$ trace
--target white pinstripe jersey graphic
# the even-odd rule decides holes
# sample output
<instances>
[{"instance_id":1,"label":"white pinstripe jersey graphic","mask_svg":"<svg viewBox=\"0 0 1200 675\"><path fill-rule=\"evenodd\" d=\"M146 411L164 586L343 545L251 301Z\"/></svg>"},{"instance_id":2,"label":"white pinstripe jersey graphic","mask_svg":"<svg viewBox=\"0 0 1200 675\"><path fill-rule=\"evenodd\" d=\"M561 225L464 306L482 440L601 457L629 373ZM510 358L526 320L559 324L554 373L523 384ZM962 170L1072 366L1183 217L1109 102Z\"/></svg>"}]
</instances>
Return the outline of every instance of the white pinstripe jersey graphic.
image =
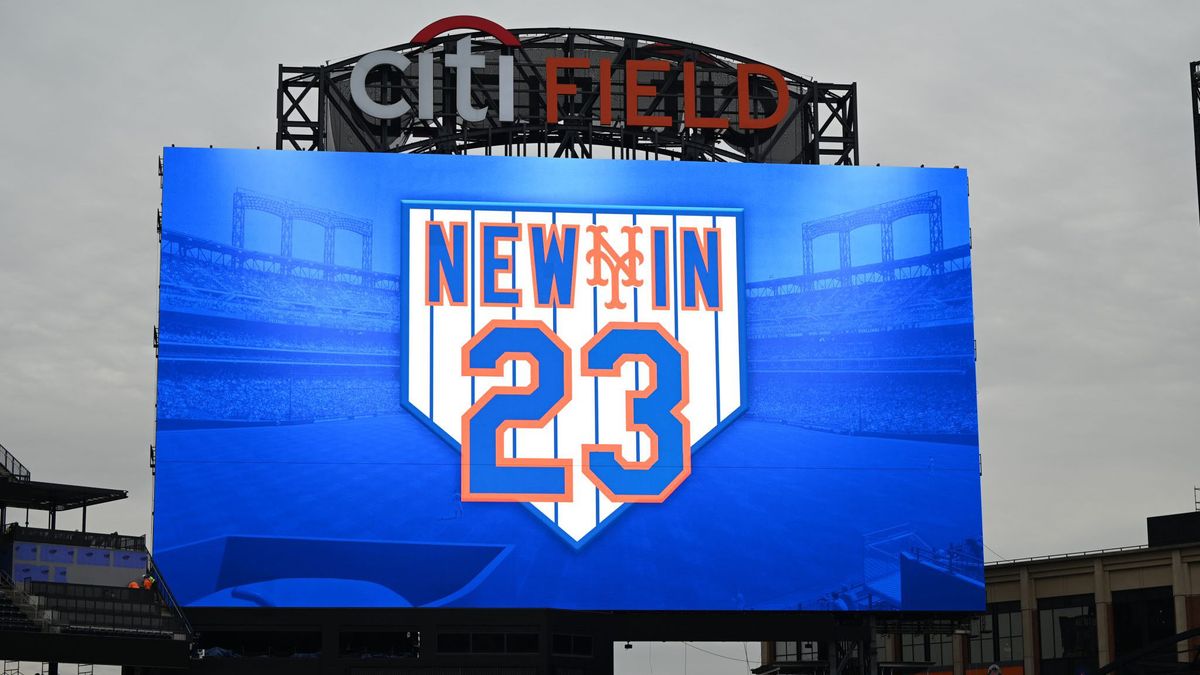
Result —
<instances>
[{"instance_id":1,"label":"white pinstripe jersey graphic","mask_svg":"<svg viewBox=\"0 0 1200 675\"><path fill-rule=\"evenodd\" d=\"M692 448L742 410L744 394L740 211L725 209L601 207L425 202L405 202L408 365L405 385L408 407L457 447L462 442L464 414L492 387L530 385L531 365L518 359L504 362L502 376L464 376L463 346L493 320L542 321L566 346L570 354L570 399L544 427L512 429L504 434L503 457L571 459L571 498L556 502L525 502L570 542L579 546L622 507L582 472L581 449L585 443L618 444L625 461L641 461L648 455L649 441L645 433L627 430L626 392L647 389L648 366L632 361L621 366L619 378L582 376L580 350L610 322L657 323L686 350L687 405L681 410L689 425ZM535 291L535 274L543 274L532 248L535 238L577 226L574 255L563 256L575 282L558 297L570 296L569 306L554 306ZM680 258L685 238L692 244L687 250L704 252L707 277L683 274ZM522 291L519 303L483 303L487 283L493 289ZM430 254L431 237L439 237L448 258L462 267L436 267ZM482 230L495 224L518 225L517 236L485 240ZM498 273L493 266L484 277L483 257L503 262ZM559 251L570 252L559 238ZM687 307L689 294L697 307ZM686 477L677 489L686 489Z\"/></svg>"}]
</instances>

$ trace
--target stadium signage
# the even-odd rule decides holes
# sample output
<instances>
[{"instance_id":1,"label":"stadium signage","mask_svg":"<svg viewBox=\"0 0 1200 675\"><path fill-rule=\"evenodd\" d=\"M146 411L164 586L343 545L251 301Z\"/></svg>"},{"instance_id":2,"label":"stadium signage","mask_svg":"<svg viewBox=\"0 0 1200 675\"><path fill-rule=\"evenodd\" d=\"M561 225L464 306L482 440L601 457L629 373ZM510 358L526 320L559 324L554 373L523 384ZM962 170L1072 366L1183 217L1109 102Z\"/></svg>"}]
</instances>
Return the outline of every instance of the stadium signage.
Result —
<instances>
[{"instance_id":1,"label":"stadium signage","mask_svg":"<svg viewBox=\"0 0 1200 675\"><path fill-rule=\"evenodd\" d=\"M562 161L551 158L343 152L285 152L168 148L164 152L156 440L155 557L182 606L533 608L596 611L980 611L985 607L966 176L962 170L649 161Z\"/></svg>"},{"instance_id":2,"label":"stadium signage","mask_svg":"<svg viewBox=\"0 0 1200 675\"><path fill-rule=\"evenodd\" d=\"M550 125L560 122L559 97L571 97L579 93L571 71L599 67L599 124L607 126L621 123L625 126L662 128L675 126L677 120L669 115L648 113L641 107L643 102L660 94L656 84L644 82L643 74L670 74L672 66L666 61L651 59L630 59L625 62L623 94L613 94L611 59L600 59L597 63L585 57L562 56L545 58L545 119ZM737 128L744 130L770 129L781 123L787 115L790 99L785 78L777 69L761 63L740 63L736 66L738 103ZM412 66L412 60L397 51L381 50L367 54L358 61L351 73L350 88L352 99L363 113L379 119L393 119L412 113L412 105L407 99L384 104L375 100L367 89L368 74L376 68L390 66L405 74ZM482 122L492 112L488 106L474 106L471 83L471 72L487 67L487 56L474 53L471 38L465 35L455 42L454 51L446 50L443 65L455 73L455 111L466 122ZM515 35L494 22L474 16L452 16L434 22L413 36L412 45L424 45L445 32L458 29L469 29L490 35L506 47L518 48L522 45ZM697 80L694 60L683 62L683 113L681 123L684 128L723 129L730 127L730 119L722 116L703 116L697 110ZM434 53L427 50L417 56L417 118L432 121L437 116L434 106ZM497 57L498 97L495 115L502 122L514 122L514 56L500 53ZM773 111L765 116L753 116L751 98L752 78L764 78L770 81L775 100Z\"/></svg>"}]
</instances>

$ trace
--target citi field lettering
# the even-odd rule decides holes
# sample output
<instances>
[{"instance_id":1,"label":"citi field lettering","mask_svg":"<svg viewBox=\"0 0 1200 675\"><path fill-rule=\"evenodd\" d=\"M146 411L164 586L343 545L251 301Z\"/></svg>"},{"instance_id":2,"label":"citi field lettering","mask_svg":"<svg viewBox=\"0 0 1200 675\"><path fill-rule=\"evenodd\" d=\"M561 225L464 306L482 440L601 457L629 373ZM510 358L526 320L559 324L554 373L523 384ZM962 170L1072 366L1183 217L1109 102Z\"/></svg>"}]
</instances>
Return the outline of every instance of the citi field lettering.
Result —
<instances>
[{"instance_id":1,"label":"citi field lettering","mask_svg":"<svg viewBox=\"0 0 1200 675\"><path fill-rule=\"evenodd\" d=\"M643 82L642 74L668 73L663 81L678 80L679 73L670 73L672 66L666 61L650 59L628 59L624 64L620 95L614 93L612 60L565 56L545 58L545 122L558 124L560 97L571 98L579 94L572 72L598 66L598 96L600 125L614 124L614 100L624 126L643 127L672 127L677 121L670 115L654 114L642 107L644 102L664 94L655 84ZM787 83L782 73L773 67L756 63L739 63L736 67L738 108L737 127L742 130L770 129L783 122L788 113L790 101ZM396 51L382 50L363 55L351 72L350 89L352 100L366 114L379 119L395 119L412 112L412 103L403 99L389 103L379 103L367 89L367 75L376 68L389 66L405 74L413 63L408 57ZM476 107L471 85L473 71L487 68L488 58L473 51L470 37L462 37L455 42L454 51L445 50L444 66L455 73L454 95L455 113L467 122L481 122L488 116L489 106ZM506 47L520 47L521 43L512 33L494 22L472 16L454 16L434 22L414 36L412 44L426 44L442 33L457 29L472 29L490 35ZM724 129L730 127L730 119L719 116L703 116L697 110L698 91L695 62L684 62L682 73L682 127L702 129ZM495 56L497 85L496 118L503 122L514 122L514 55L502 53ZM441 113L434 110L434 54L424 50L417 55L417 118L432 121ZM775 94L774 110L765 116L751 115L751 78L760 78L770 82Z\"/></svg>"},{"instance_id":2,"label":"citi field lettering","mask_svg":"<svg viewBox=\"0 0 1200 675\"><path fill-rule=\"evenodd\" d=\"M649 283L654 309L672 309L672 243L666 227L652 227L648 252L638 248L638 239L646 230L639 226L621 226L616 245L611 239L608 225L585 225L586 241L581 241L579 225L499 223L479 223L476 290L469 283L470 246L467 222L447 222L426 220L425 303L430 306L464 306L470 303L469 293L476 291L479 304L486 307L574 307L581 245L588 246L583 258L590 273L583 279L585 286L605 289L604 308L625 310L629 303L622 299L621 288L643 287L647 281L639 271L648 255L652 262ZM719 228L682 227L678 232L679 309L722 311L722 237ZM531 289L514 288L514 257L522 246L526 250L533 280Z\"/></svg>"}]
</instances>

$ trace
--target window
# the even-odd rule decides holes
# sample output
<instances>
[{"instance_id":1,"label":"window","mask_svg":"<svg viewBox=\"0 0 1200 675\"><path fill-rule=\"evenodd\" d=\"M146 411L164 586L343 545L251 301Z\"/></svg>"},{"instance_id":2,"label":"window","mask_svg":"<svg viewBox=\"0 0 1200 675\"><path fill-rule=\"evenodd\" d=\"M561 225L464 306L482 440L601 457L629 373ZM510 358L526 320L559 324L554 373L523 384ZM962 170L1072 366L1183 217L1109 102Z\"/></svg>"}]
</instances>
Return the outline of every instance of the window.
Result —
<instances>
[{"instance_id":1,"label":"window","mask_svg":"<svg viewBox=\"0 0 1200 675\"><path fill-rule=\"evenodd\" d=\"M1082 670L1091 671L1097 667L1097 647L1095 609L1093 595L1086 595L1039 599L1038 617L1041 642L1041 675L1067 675Z\"/></svg>"},{"instance_id":2,"label":"window","mask_svg":"<svg viewBox=\"0 0 1200 675\"><path fill-rule=\"evenodd\" d=\"M928 636L928 645L929 660L938 666L953 666L954 661L953 652L953 634L932 634Z\"/></svg>"},{"instance_id":3,"label":"window","mask_svg":"<svg viewBox=\"0 0 1200 675\"><path fill-rule=\"evenodd\" d=\"M1173 592L1170 586L1112 592L1112 603L1114 622L1114 642L1115 654L1118 658L1129 654L1176 633ZM1167 662L1174 658L1175 653L1173 644L1161 650L1160 658Z\"/></svg>"},{"instance_id":4,"label":"window","mask_svg":"<svg viewBox=\"0 0 1200 675\"><path fill-rule=\"evenodd\" d=\"M420 634L415 631L394 631L343 631L339 633L339 653L343 656L369 656L373 658L395 658L418 657L420 650Z\"/></svg>"},{"instance_id":5,"label":"window","mask_svg":"<svg viewBox=\"0 0 1200 675\"><path fill-rule=\"evenodd\" d=\"M901 656L903 662L914 663L931 663L937 666L952 666L954 662L953 649L953 634L901 634Z\"/></svg>"},{"instance_id":6,"label":"window","mask_svg":"<svg viewBox=\"0 0 1200 675\"><path fill-rule=\"evenodd\" d=\"M779 641L775 643L775 659L777 662L784 661L797 661L797 641Z\"/></svg>"},{"instance_id":7,"label":"window","mask_svg":"<svg viewBox=\"0 0 1200 675\"><path fill-rule=\"evenodd\" d=\"M592 640L591 636L582 635L560 634L554 634L552 641L552 650L555 655L574 656L591 656L592 652Z\"/></svg>"},{"instance_id":8,"label":"window","mask_svg":"<svg viewBox=\"0 0 1200 675\"><path fill-rule=\"evenodd\" d=\"M1001 662L1012 662L1023 661L1024 657L1022 615L1019 607L1015 606L1007 611L997 611L995 615L996 629L996 659Z\"/></svg>"},{"instance_id":9,"label":"window","mask_svg":"<svg viewBox=\"0 0 1200 675\"><path fill-rule=\"evenodd\" d=\"M444 653L483 653L487 654L520 653L537 653L539 649L538 635L534 633L494 633L490 632L460 633L439 633L437 639L438 651Z\"/></svg>"},{"instance_id":10,"label":"window","mask_svg":"<svg viewBox=\"0 0 1200 675\"><path fill-rule=\"evenodd\" d=\"M990 613L971 619L970 634L970 663L975 664L990 664L996 661L995 650L994 616Z\"/></svg>"},{"instance_id":11,"label":"window","mask_svg":"<svg viewBox=\"0 0 1200 675\"><path fill-rule=\"evenodd\" d=\"M1041 650L1043 659L1083 657L1096 654L1096 631L1094 603L1092 595L1039 599L1039 619L1041 635Z\"/></svg>"},{"instance_id":12,"label":"window","mask_svg":"<svg viewBox=\"0 0 1200 675\"><path fill-rule=\"evenodd\" d=\"M505 635L505 653L521 654L536 653L539 651L539 635L535 633L509 633Z\"/></svg>"},{"instance_id":13,"label":"window","mask_svg":"<svg viewBox=\"0 0 1200 675\"><path fill-rule=\"evenodd\" d=\"M876 634L874 637L874 654L876 663L882 663L889 660L888 651L888 646L891 636L887 634Z\"/></svg>"},{"instance_id":14,"label":"window","mask_svg":"<svg viewBox=\"0 0 1200 675\"><path fill-rule=\"evenodd\" d=\"M820 643L815 641L803 641L799 643L799 653L798 657L800 661L811 662L822 660L820 652Z\"/></svg>"},{"instance_id":15,"label":"window","mask_svg":"<svg viewBox=\"0 0 1200 675\"><path fill-rule=\"evenodd\" d=\"M989 604L987 614L972 620L970 643L970 663L976 665L989 665L993 663L1021 662L1024 658L1022 620L1018 602Z\"/></svg>"},{"instance_id":16,"label":"window","mask_svg":"<svg viewBox=\"0 0 1200 675\"><path fill-rule=\"evenodd\" d=\"M471 644L470 633L440 633L437 637L437 647L439 652L446 653L469 653Z\"/></svg>"},{"instance_id":17,"label":"window","mask_svg":"<svg viewBox=\"0 0 1200 675\"><path fill-rule=\"evenodd\" d=\"M242 657L308 658L321 652L321 633L317 631L267 631L206 631L198 640L197 646L203 649L213 650L218 649Z\"/></svg>"},{"instance_id":18,"label":"window","mask_svg":"<svg viewBox=\"0 0 1200 675\"><path fill-rule=\"evenodd\" d=\"M929 661L928 655L928 651L925 634L910 634L906 633L901 635L901 647L902 661L909 663L924 663Z\"/></svg>"}]
</instances>

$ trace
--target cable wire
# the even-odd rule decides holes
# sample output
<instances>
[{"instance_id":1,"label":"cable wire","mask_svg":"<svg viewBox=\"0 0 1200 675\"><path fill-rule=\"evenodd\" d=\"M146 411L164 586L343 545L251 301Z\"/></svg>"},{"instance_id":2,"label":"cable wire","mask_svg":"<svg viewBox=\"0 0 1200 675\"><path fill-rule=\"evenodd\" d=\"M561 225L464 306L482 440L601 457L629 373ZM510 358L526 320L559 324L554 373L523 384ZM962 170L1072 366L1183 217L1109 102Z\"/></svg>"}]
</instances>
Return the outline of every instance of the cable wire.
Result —
<instances>
[{"instance_id":1,"label":"cable wire","mask_svg":"<svg viewBox=\"0 0 1200 675\"><path fill-rule=\"evenodd\" d=\"M737 662L742 662L742 660L735 657L731 657L699 647L696 645L686 641L682 643L687 647L690 647L697 650L720 658ZM745 661L748 666L750 661L750 660L747 653ZM742 644L745 650L745 643ZM685 650L685 659L686 657L686 648ZM755 661L754 663L759 663L759 661Z\"/></svg>"}]
</instances>

